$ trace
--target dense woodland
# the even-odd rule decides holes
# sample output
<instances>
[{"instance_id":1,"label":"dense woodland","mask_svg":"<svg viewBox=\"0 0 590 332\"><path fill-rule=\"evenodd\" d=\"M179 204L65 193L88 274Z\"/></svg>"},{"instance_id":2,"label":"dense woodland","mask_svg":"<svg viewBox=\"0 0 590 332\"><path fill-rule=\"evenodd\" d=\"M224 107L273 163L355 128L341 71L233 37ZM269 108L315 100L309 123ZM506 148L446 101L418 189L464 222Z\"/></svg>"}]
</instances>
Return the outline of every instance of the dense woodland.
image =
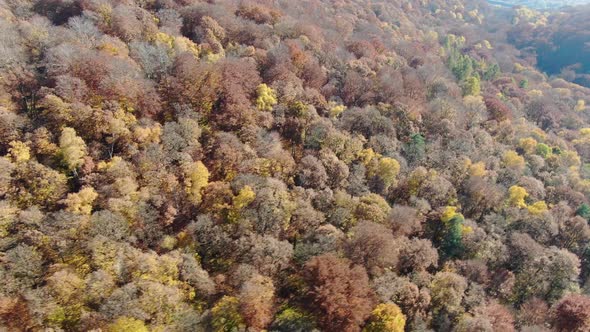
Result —
<instances>
[{"instance_id":1,"label":"dense woodland","mask_svg":"<svg viewBox=\"0 0 590 332\"><path fill-rule=\"evenodd\" d=\"M520 30L538 26L544 18L521 9L494 9L479 1L357 0L0 0L0 331L282 331L371 332L394 331L590 331L590 113L590 89L538 72L528 51L522 53L512 45ZM519 19L510 26L504 24L509 17Z\"/></svg>"}]
</instances>

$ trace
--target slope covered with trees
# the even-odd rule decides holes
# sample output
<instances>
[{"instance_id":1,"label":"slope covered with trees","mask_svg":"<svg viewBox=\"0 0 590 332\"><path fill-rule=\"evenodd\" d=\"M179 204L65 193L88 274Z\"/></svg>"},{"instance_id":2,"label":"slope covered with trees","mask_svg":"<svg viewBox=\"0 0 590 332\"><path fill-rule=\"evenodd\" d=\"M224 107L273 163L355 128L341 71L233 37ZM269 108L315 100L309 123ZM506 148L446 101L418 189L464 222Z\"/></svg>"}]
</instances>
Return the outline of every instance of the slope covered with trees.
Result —
<instances>
[{"instance_id":1,"label":"slope covered with trees","mask_svg":"<svg viewBox=\"0 0 590 332\"><path fill-rule=\"evenodd\" d=\"M0 279L0 322L8 331L262 331L585 331L589 330L590 220L590 90L560 79L550 80L531 66L507 40L502 16L482 2L445 1L277 0L240 1L163 0L0 0Z\"/></svg>"}]
</instances>

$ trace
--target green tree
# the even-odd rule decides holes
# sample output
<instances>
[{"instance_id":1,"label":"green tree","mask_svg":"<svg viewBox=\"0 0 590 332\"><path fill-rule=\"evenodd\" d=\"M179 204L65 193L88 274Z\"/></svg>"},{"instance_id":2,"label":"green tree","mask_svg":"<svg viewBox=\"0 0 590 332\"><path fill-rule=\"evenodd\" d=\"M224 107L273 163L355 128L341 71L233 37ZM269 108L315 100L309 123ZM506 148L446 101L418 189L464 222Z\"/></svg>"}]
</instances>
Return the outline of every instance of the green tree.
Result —
<instances>
[{"instance_id":1,"label":"green tree","mask_svg":"<svg viewBox=\"0 0 590 332\"><path fill-rule=\"evenodd\" d=\"M489 80L493 80L499 75L500 71L498 64L493 64L489 66L488 65L485 71L483 73L483 79L489 81Z\"/></svg>"},{"instance_id":2,"label":"green tree","mask_svg":"<svg viewBox=\"0 0 590 332\"><path fill-rule=\"evenodd\" d=\"M481 90L480 81L479 77L475 76L471 76L469 77L463 81L462 85L463 93L464 96L471 95L476 96L480 94Z\"/></svg>"},{"instance_id":3,"label":"green tree","mask_svg":"<svg viewBox=\"0 0 590 332\"><path fill-rule=\"evenodd\" d=\"M544 158L546 158L552 154L552 148L547 145L543 143L539 143L536 147L536 153Z\"/></svg>"},{"instance_id":4,"label":"green tree","mask_svg":"<svg viewBox=\"0 0 590 332\"><path fill-rule=\"evenodd\" d=\"M425 137L421 134L417 133L410 136L410 140L405 146L405 151L407 158L410 162L415 162L419 161L423 159L425 155L425 150L426 142Z\"/></svg>"},{"instance_id":5,"label":"green tree","mask_svg":"<svg viewBox=\"0 0 590 332\"><path fill-rule=\"evenodd\" d=\"M578 208L575 213L579 216L582 217L587 220L590 220L590 207L588 204L584 203L582 203Z\"/></svg>"},{"instance_id":6,"label":"green tree","mask_svg":"<svg viewBox=\"0 0 590 332\"><path fill-rule=\"evenodd\" d=\"M474 59L467 55L462 54L460 50L464 42L464 37L458 38L447 38L446 47L448 54L449 52L448 62L448 66L452 72L459 81L462 81L471 76L474 70L475 64Z\"/></svg>"},{"instance_id":7,"label":"green tree","mask_svg":"<svg viewBox=\"0 0 590 332\"><path fill-rule=\"evenodd\" d=\"M455 258L461 255L464 249L462 239L464 227L464 218L462 214L455 212L455 207L447 207L447 209L440 220L444 223L441 245L442 256L448 258Z\"/></svg>"}]
</instances>

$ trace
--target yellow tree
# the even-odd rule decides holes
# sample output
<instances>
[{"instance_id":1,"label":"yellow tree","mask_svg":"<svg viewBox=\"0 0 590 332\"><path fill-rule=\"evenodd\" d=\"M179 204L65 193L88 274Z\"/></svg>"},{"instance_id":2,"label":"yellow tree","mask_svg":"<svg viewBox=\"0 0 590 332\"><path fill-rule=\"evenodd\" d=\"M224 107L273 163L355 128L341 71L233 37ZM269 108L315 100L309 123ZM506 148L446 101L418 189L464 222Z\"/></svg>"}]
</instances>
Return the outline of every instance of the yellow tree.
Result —
<instances>
[{"instance_id":1,"label":"yellow tree","mask_svg":"<svg viewBox=\"0 0 590 332\"><path fill-rule=\"evenodd\" d=\"M253 202L256 196L255 192L253 191L251 187L246 185L239 191L238 195L234 196L232 202L232 206L228 214L228 220L231 222L236 222L240 215L241 210L248 205Z\"/></svg>"},{"instance_id":2,"label":"yellow tree","mask_svg":"<svg viewBox=\"0 0 590 332\"><path fill-rule=\"evenodd\" d=\"M508 203L511 206L515 206L521 208L527 207L526 206L525 199L528 195L528 194L525 188L515 185L514 185L509 188L509 192Z\"/></svg>"},{"instance_id":3,"label":"yellow tree","mask_svg":"<svg viewBox=\"0 0 590 332\"><path fill-rule=\"evenodd\" d=\"M11 141L9 144L10 147L8 151L10 154L12 160L17 163L21 162L25 162L29 160L31 156L30 153L30 148L24 143L20 141Z\"/></svg>"},{"instance_id":4,"label":"yellow tree","mask_svg":"<svg viewBox=\"0 0 590 332\"><path fill-rule=\"evenodd\" d=\"M487 171L486 173L485 164L482 162L478 162L469 165L468 170L470 176L478 177L482 177L486 175Z\"/></svg>"},{"instance_id":5,"label":"yellow tree","mask_svg":"<svg viewBox=\"0 0 590 332\"><path fill-rule=\"evenodd\" d=\"M195 205L200 204L202 198L201 191L205 186L207 186L210 174L207 168L200 160L196 162L192 162L186 163L183 167L184 175L184 179L185 189L191 200Z\"/></svg>"},{"instance_id":6,"label":"yellow tree","mask_svg":"<svg viewBox=\"0 0 590 332\"><path fill-rule=\"evenodd\" d=\"M533 215L540 215L547 211L548 209L548 207L545 201L538 201L533 204L528 206L527 208L529 213Z\"/></svg>"},{"instance_id":7,"label":"yellow tree","mask_svg":"<svg viewBox=\"0 0 590 332\"><path fill-rule=\"evenodd\" d=\"M576 106L574 108L575 111L578 112L582 111L586 108L585 101L586 100L580 99L577 102Z\"/></svg>"},{"instance_id":8,"label":"yellow tree","mask_svg":"<svg viewBox=\"0 0 590 332\"><path fill-rule=\"evenodd\" d=\"M366 166L368 166L371 161L375 158L379 156L372 148L369 148L359 151L358 156L359 160Z\"/></svg>"},{"instance_id":9,"label":"yellow tree","mask_svg":"<svg viewBox=\"0 0 590 332\"><path fill-rule=\"evenodd\" d=\"M523 171L525 167L525 161L523 157L519 155L515 151L509 150L504 154L503 161L506 167L519 171Z\"/></svg>"},{"instance_id":10,"label":"yellow tree","mask_svg":"<svg viewBox=\"0 0 590 332\"><path fill-rule=\"evenodd\" d=\"M399 307L393 303L381 303L372 312L367 325L363 330L363 332L403 332L406 324L406 318Z\"/></svg>"},{"instance_id":11,"label":"yellow tree","mask_svg":"<svg viewBox=\"0 0 590 332\"><path fill-rule=\"evenodd\" d=\"M76 132L73 128L67 127L63 127L59 140L60 154L64 163L70 171L74 171L83 164L83 158L87 155L87 150L86 145L83 139L77 136Z\"/></svg>"},{"instance_id":12,"label":"yellow tree","mask_svg":"<svg viewBox=\"0 0 590 332\"><path fill-rule=\"evenodd\" d=\"M138 320L134 318L126 317L120 317L114 322L108 326L107 331L110 332L149 332L148 328L145 325L143 321Z\"/></svg>"},{"instance_id":13,"label":"yellow tree","mask_svg":"<svg viewBox=\"0 0 590 332\"><path fill-rule=\"evenodd\" d=\"M387 188L394 183L400 171L400 165L398 161L394 159L388 157L384 157L379 160L377 167L377 173L378 177L382 180L385 185L385 188Z\"/></svg>"},{"instance_id":14,"label":"yellow tree","mask_svg":"<svg viewBox=\"0 0 590 332\"><path fill-rule=\"evenodd\" d=\"M526 154L531 154L535 152L538 143L534 138L530 137L526 138L523 138L519 140L519 147L524 150Z\"/></svg>"},{"instance_id":15,"label":"yellow tree","mask_svg":"<svg viewBox=\"0 0 590 332\"><path fill-rule=\"evenodd\" d=\"M257 95L256 104L258 109L262 111L272 111L273 106L277 104L276 94L273 89L269 87L265 84L260 84L257 88Z\"/></svg>"},{"instance_id":16,"label":"yellow tree","mask_svg":"<svg viewBox=\"0 0 590 332\"><path fill-rule=\"evenodd\" d=\"M79 214L83 214L87 215L91 213L92 209L92 205L94 201L98 196L97 192L91 187L84 187L77 193L69 193L66 199L63 200L63 202L66 206L68 211Z\"/></svg>"},{"instance_id":17,"label":"yellow tree","mask_svg":"<svg viewBox=\"0 0 590 332\"><path fill-rule=\"evenodd\" d=\"M329 108L329 113L330 117L335 118L336 118L346 110L346 106L339 104L334 103L336 102L330 102L328 106Z\"/></svg>"}]
</instances>

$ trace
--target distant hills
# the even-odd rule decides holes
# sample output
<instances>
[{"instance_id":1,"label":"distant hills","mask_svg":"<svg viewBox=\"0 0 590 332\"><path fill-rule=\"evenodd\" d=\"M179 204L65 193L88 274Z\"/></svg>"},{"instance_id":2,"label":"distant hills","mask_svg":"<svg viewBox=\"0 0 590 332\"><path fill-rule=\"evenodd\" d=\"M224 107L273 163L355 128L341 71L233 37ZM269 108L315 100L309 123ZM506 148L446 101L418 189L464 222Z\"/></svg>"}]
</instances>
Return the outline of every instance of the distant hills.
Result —
<instances>
[{"instance_id":1,"label":"distant hills","mask_svg":"<svg viewBox=\"0 0 590 332\"><path fill-rule=\"evenodd\" d=\"M488 4L489 3L493 5L505 7L524 6L531 8L538 9L555 9L570 6L574 6L588 4L590 3L590 0L488 0Z\"/></svg>"}]
</instances>

